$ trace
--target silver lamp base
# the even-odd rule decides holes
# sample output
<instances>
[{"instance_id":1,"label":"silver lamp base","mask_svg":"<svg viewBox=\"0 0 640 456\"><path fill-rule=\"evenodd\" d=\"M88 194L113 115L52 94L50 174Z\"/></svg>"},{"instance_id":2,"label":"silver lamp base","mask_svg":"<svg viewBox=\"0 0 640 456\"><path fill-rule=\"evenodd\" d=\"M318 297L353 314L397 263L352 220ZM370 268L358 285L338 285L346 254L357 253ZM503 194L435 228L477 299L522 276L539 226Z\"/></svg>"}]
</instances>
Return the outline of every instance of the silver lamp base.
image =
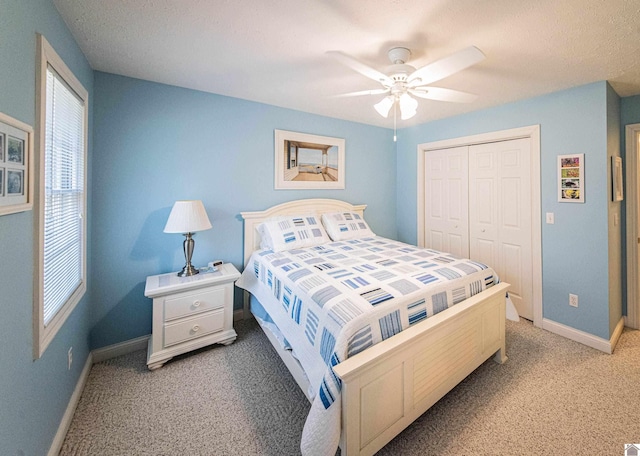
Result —
<instances>
[{"instance_id":1,"label":"silver lamp base","mask_svg":"<svg viewBox=\"0 0 640 456\"><path fill-rule=\"evenodd\" d=\"M191 261L192 256L195 242L192 237L192 233L184 233L185 239L183 242L183 247L186 263L182 270L176 274L180 277L191 276L199 273L198 269L192 266Z\"/></svg>"},{"instance_id":2,"label":"silver lamp base","mask_svg":"<svg viewBox=\"0 0 640 456\"><path fill-rule=\"evenodd\" d=\"M199 270L190 264L186 265L185 265L181 271L176 274L180 277L191 276L199 273Z\"/></svg>"}]
</instances>

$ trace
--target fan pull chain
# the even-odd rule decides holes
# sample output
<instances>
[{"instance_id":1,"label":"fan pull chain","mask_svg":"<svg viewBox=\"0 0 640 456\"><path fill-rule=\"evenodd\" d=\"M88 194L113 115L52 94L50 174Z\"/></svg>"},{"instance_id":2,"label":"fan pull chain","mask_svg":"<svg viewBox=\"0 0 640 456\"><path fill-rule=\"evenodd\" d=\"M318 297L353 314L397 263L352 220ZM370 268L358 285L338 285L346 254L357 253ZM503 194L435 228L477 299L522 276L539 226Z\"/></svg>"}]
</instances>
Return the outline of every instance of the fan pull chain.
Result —
<instances>
[{"instance_id":1,"label":"fan pull chain","mask_svg":"<svg viewBox=\"0 0 640 456\"><path fill-rule=\"evenodd\" d=\"M396 128L396 123L397 107L397 103L398 102L394 101L394 132L393 141L396 142L397 142Z\"/></svg>"}]
</instances>

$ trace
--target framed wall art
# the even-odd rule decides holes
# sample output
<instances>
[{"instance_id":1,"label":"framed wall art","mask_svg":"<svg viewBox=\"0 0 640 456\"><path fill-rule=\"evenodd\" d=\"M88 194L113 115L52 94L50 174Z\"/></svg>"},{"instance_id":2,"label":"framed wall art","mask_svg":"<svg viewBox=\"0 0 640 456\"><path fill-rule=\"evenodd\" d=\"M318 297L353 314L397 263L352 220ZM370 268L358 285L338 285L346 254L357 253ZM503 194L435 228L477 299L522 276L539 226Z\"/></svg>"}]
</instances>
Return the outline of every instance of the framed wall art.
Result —
<instances>
[{"instance_id":1,"label":"framed wall art","mask_svg":"<svg viewBox=\"0 0 640 456\"><path fill-rule=\"evenodd\" d=\"M584 154L574 154L570 155L562 155L558 156L558 202L572 202L583 203L585 195L584 164Z\"/></svg>"},{"instance_id":2,"label":"framed wall art","mask_svg":"<svg viewBox=\"0 0 640 456\"><path fill-rule=\"evenodd\" d=\"M0 112L0 215L3 215L30 210L33 206L33 131L32 127Z\"/></svg>"},{"instance_id":3,"label":"framed wall art","mask_svg":"<svg viewBox=\"0 0 640 456\"><path fill-rule=\"evenodd\" d=\"M624 200L623 183L622 158L617 156L612 156L612 197L613 201L618 202Z\"/></svg>"},{"instance_id":4,"label":"framed wall art","mask_svg":"<svg viewBox=\"0 0 640 456\"><path fill-rule=\"evenodd\" d=\"M343 139L279 130L275 130L275 189L345 189L345 140Z\"/></svg>"}]
</instances>

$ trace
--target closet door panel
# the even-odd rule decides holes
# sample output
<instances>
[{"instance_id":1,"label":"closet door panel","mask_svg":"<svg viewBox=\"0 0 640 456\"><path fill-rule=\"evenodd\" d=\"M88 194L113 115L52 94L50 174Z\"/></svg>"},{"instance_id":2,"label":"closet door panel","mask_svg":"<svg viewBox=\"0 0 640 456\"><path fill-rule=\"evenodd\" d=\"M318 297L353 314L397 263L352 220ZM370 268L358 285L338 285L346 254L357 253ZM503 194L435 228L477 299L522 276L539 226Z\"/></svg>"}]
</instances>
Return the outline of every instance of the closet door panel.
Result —
<instances>
[{"instance_id":1,"label":"closet door panel","mask_svg":"<svg viewBox=\"0 0 640 456\"><path fill-rule=\"evenodd\" d=\"M463 257L469 257L468 204L468 147L460 147L425 152L425 186L426 190L425 201L425 246Z\"/></svg>"},{"instance_id":2,"label":"closet door panel","mask_svg":"<svg viewBox=\"0 0 640 456\"><path fill-rule=\"evenodd\" d=\"M444 233L435 230L430 232L429 243L424 246L426 247L441 251L446 251L445 246Z\"/></svg>"},{"instance_id":3,"label":"closet door panel","mask_svg":"<svg viewBox=\"0 0 640 456\"><path fill-rule=\"evenodd\" d=\"M530 142L528 138L508 141L470 146L469 151L469 169L470 186L476 190L470 193L470 258L485 262L495 269L501 279L512 284L509 293L520 315L533 320L533 295L532 271L531 208Z\"/></svg>"},{"instance_id":4,"label":"closet door panel","mask_svg":"<svg viewBox=\"0 0 640 456\"><path fill-rule=\"evenodd\" d=\"M469 247L472 251L471 259L491 266L499 274L495 266L498 261L496 254L498 249L495 240L483 238L472 238L472 245Z\"/></svg>"},{"instance_id":5,"label":"closet door panel","mask_svg":"<svg viewBox=\"0 0 640 456\"><path fill-rule=\"evenodd\" d=\"M502 246L504 255L504 267L501 275L500 276L501 280L509 283L514 290L523 290L523 253L521 245L512 245L504 242ZM521 292L519 293L515 292L514 294L520 296Z\"/></svg>"},{"instance_id":6,"label":"closet door panel","mask_svg":"<svg viewBox=\"0 0 640 456\"><path fill-rule=\"evenodd\" d=\"M496 157L491 148L472 146L469 149L469 175L471 192L469 198L470 258L474 260L488 264L498 272L500 259L498 252L498 206L499 202L496 196L498 192L498 174Z\"/></svg>"},{"instance_id":7,"label":"closet door panel","mask_svg":"<svg viewBox=\"0 0 640 456\"><path fill-rule=\"evenodd\" d=\"M444 206L444 193L443 185L445 181L441 176L442 166L442 159L438 157L432 157L433 159L427 163L427 169L430 168L433 177L426 181L426 194L425 198L426 206L430 211L426 212L427 222L427 226L425 231L426 241L425 245L438 250L442 250L445 245L444 238L445 234L446 220L443 210Z\"/></svg>"}]
</instances>

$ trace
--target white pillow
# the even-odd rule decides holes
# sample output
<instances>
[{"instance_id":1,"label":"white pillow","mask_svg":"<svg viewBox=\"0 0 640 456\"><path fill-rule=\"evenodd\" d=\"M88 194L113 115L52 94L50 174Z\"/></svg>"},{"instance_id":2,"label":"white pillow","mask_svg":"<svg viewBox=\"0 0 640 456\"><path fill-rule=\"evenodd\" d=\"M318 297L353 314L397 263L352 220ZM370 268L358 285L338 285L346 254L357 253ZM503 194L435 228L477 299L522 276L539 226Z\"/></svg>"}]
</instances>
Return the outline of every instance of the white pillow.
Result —
<instances>
[{"instance_id":1,"label":"white pillow","mask_svg":"<svg viewBox=\"0 0 640 456\"><path fill-rule=\"evenodd\" d=\"M327 213L322 215L322 222L330 238L334 241L339 241L367 237L371 237L375 236L363 218L357 212L341 212Z\"/></svg>"},{"instance_id":2,"label":"white pillow","mask_svg":"<svg viewBox=\"0 0 640 456\"><path fill-rule=\"evenodd\" d=\"M259 225L258 230L261 236L261 248L277 252L294 249L313 246L330 242L330 240L321 223L317 215L307 215L303 216L296 216L278 217L274 219L268 220Z\"/></svg>"}]
</instances>

